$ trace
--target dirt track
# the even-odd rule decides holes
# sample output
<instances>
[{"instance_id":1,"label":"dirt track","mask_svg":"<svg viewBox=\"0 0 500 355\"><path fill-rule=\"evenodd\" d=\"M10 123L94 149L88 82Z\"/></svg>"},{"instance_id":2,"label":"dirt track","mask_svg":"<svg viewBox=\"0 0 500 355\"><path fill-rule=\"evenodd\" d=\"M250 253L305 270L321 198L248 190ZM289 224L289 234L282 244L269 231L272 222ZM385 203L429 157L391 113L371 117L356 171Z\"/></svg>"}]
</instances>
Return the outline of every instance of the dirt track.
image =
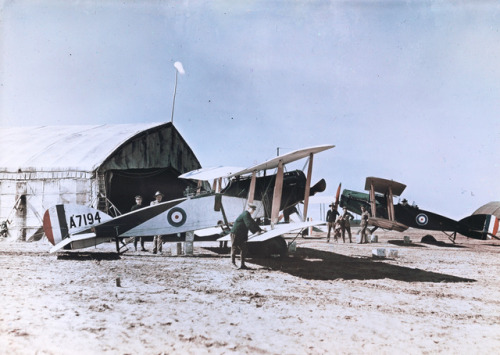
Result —
<instances>
[{"instance_id":1,"label":"dirt track","mask_svg":"<svg viewBox=\"0 0 500 355\"><path fill-rule=\"evenodd\" d=\"M379 232L379 243L369 245L326 243L323 234L315 234L312 238L298 239L297 251L287 259L250 259L251 270L236 270L231 268L228 254L218 254L214 249L195 246L195 257L156 255L140 252L128 252L119 259L112 258L113 244L103 245L67 259L48 254L49 245L45 242L31 243L0 242L0 285L2 292L0 316L0 352L7 354L156 354L161 353L234 354L411 353L496 353L500 347L500 281L498 276L500 243L491 241L481 242L460 237L456 246L451 245L443 234L432 234L446 245L429 245L418 243L425 232L411 231L406 233L415 242L407 246L402 243L403 233ZM393 259L376 260L370 256L373 248L396 248L399 255ZM116 277L120 277L121 287L116 286Z\"/></svg>"}]
</instances>

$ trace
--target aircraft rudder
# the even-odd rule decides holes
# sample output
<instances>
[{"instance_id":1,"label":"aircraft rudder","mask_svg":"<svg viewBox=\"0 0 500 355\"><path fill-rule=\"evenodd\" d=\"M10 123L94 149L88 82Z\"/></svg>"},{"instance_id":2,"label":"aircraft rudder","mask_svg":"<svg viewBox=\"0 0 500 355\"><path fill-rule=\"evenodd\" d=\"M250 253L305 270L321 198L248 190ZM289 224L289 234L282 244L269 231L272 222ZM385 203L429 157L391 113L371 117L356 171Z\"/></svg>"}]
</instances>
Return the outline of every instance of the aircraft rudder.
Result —
<instances>
[{"instance_id":1,"label":"aircraft rudder","mask_svg":"<svg viewBox=\"0 0 500 355\"><path fill-rule=\"evenodd\" d=\"M67 238L72 234L88 230L93 226L104 222L113 218L112 217L103 212L88 206L73 204L58 204L47 209L44 214L43 221L43 230L49 241L52 245L55 245Z\"/></svg>"}]
</instances>

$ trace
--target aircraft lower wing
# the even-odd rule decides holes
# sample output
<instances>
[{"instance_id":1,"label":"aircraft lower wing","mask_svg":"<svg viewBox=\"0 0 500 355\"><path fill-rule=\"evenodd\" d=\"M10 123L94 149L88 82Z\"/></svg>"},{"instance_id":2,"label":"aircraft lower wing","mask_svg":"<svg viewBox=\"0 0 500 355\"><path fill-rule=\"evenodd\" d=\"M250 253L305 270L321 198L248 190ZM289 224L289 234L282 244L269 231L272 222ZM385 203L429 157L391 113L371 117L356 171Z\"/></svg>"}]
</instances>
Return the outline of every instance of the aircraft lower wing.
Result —
<instances>
[{"instance_id":1,"label":"aircraft lower wing","mask_svg":"<svg viewBox=\"0 0 500 355\"><path fill-rule=\"evenodd\" d=\"M409 227L403 224L396 221L392 221L387 219L374 217L370 217L368 220L368 224L371 225L379 227L386 230L394 230L400 232L402 232L408 229Z\"/></svg>"},{"instance_id":2,"label":"aircraft lower wing","mask_svg":"<svg viewBox=\"0 0 500 355\"><path fill-rule=\"evenodd\" d=\"M290 223L284 224L280 224L276 225L274 229L268 229L263 233L258 233L250 235L247 242L262 242L293 231L300 230L310 227L324 224L327 222L317 221L310 221L308 222ZM220 241L231 241L230 235L227 235L216 240Z\"/></svg>"}]
</instances>

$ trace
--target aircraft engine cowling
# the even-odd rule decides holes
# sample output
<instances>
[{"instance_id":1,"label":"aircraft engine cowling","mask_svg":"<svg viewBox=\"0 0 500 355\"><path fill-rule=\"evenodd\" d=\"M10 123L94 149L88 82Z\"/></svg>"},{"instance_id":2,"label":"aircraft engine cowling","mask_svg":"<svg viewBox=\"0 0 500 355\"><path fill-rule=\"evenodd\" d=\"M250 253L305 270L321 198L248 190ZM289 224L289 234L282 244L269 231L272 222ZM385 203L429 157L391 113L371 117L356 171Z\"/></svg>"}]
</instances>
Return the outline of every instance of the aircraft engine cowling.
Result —
<instances>
[{"instance_id":1,"label":"aircraft engine cowling","mask_svg":"<svg viewBox=\"0 0 500 355\"><path fill-rule=\"evenodd\" d=\"M310 190L310 194L311 196L315 194L320 192L324 192L326 189L326 183L325 179L321 179L321 180L317 182L314 186L312 186Z\"/></svg>"}]
</instances>

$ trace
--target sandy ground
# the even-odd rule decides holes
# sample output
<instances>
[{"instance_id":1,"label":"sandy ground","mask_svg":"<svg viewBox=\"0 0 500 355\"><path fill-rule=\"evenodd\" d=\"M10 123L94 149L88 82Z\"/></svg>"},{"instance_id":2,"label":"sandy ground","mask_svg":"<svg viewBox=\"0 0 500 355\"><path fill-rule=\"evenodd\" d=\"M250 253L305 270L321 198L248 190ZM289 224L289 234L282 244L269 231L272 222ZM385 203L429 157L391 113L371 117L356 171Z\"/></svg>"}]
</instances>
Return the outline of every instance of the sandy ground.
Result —
<instances>
[{"instance_id":1,"label":"sandy ground","mask_svg":"<svg viewBox=\"0 0 500 355\"><path fill-rule=\"evenodd\" d=\"M287 259L251 259L248 264L252 270L231 269L229 255L215 252L216 243L195 245L195 256L156 255L130 251L118 259L114 257L112 243L62 258L48 253L49 245L44 241L33 243L0 241L1 294L0 317L0 354L282 354L367 353L390 354L487 354L498 353L500 348L500 241L482 242L459 237L454 247L441 232L432 234L445 245L429 245L420 243L423 231L408 231L403 234L392 232L378 232L379 243L364 245L344 243L326 243L324 234L314 232L311 238L298 238L296 252ZM398 249L398 257L380 260L370 257L374 248ZM409 235L414 243L407 245L402 243L403 235ZM116 286L116 277L120 277L121 287Z\"/></svg>"}]
</instances>

